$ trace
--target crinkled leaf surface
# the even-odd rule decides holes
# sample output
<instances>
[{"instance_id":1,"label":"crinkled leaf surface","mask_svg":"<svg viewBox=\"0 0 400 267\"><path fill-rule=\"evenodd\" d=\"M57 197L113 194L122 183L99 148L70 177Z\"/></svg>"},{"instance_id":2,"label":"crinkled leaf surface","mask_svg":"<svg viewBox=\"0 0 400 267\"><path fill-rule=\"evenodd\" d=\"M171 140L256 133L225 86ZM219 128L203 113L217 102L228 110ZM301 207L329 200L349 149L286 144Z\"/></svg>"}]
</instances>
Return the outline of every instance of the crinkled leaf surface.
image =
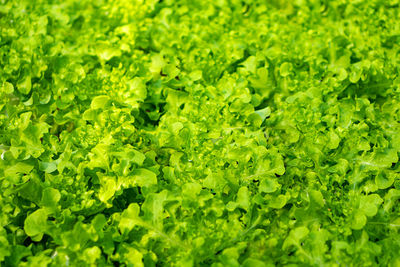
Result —
<instances>
[{"instance_id":1,"label":"crinkled leaf surface","mask_svg":"<svg viewBox=\"0 0 400 267\"><path fill-rule=\"evenodd\" d=\"M51 1L11 0L0 2L0 266L243 266L247 267L284 266L400 266L400 234L400 60L400 8L398 0L344 1L233 0L227 1L57 0Z\"/></svg>"}]
</instances>

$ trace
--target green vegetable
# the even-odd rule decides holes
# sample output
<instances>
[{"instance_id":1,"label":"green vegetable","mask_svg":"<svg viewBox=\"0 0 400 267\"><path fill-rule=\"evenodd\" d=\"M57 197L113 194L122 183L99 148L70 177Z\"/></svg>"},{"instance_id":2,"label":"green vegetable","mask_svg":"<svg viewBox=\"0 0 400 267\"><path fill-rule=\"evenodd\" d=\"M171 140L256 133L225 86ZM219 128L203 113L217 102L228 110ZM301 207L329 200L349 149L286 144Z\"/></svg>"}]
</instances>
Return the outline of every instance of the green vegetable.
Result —
<instances>
[{"instance_id":1,"label":"green vegetable","mask_svg":"<svg viewBox=\"0 0 400 267\"><path fill-rule=\"evenodd\" d=\"M221 0L217 1L127 0L108 1L70 0L61 1L1 0L0 8L0 266L234 266L259 267L280 265L297 266L400 266L400 162L400 60L400 2L396 0L347 1Z\"/></svg>"}]
</instances>

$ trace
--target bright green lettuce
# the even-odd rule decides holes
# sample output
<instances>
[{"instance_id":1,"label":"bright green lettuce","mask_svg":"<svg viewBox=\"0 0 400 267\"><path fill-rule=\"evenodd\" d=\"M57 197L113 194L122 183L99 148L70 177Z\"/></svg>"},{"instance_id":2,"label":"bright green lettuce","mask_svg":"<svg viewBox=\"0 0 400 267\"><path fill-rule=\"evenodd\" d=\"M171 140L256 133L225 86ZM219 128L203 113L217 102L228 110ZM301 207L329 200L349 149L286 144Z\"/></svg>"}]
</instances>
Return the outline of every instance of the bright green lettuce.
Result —
<instances>
[{"instance_id":1,"label":"bright green lettuce","mask_svg":"<svg viewBox=\"0 0 400 267\"><path fill-rule=\"evenodd\" d=\"M400 93L399 78L400 4L398 0L346 1L223 0L217 1L128 0L107 1L76 0L58 1L2 0L0 7L0 266L232 266L259 267L280 265L299 266L399 266L400 236Z\"/></svg>"}]
</instances>

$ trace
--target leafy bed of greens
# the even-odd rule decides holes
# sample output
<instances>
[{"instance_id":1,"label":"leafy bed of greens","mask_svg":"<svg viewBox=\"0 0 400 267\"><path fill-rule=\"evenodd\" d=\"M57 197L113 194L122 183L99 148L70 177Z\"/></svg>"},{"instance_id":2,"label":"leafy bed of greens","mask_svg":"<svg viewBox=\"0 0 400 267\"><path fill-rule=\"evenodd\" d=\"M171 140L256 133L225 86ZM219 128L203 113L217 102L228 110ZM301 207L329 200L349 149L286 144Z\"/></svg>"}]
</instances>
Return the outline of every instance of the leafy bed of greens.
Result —
<instances>
[{"instance_id":1,"label":"leafy bed of greens","mask_svg":"<svg viewBox=\"0 0 400 267\"><path fill-rule=\"evenodd\" d=\"M235 266L256 267L280 265L307 266L400 266L400 160L400 9L398 0L344 1L227 0L209 1L79 0L0 0L0 266Z\"/></svg>"}]
</instances>

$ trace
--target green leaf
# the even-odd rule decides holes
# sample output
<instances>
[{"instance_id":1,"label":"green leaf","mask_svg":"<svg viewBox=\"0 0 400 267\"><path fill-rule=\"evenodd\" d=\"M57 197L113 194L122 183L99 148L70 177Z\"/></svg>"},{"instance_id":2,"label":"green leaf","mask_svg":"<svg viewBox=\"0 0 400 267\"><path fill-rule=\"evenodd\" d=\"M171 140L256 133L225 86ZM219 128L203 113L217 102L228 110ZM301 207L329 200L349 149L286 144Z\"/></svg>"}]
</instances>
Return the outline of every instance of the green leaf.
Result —
<instances>
[{"instance_id":1,"label":"green leaf","mask_svg":"<svg viewBox=\"0 0 400 267\"><path fill-rule=\"evenodd\" d=\"M127 154L127 157L133 162L139 165L139 166L143 165L143 163L145 159L146 158L144 154L139 151L132 149L130 149Z\"/></svg>"},{"instance_id":2,"label":"green leaf","mask_svg":"<svg viewBox=\"0 0 400 267\"><path fill-rule=\"evenodd\" d=\"M383 210L386 212L390 212L390 211L395 204L398 199L400 199L400 190L394 189L390 189L386 194L384 198Z\"/></svg>"},{"instance_id":3,"label":"green leaf","mask_svg":"<svg viewBox=\"0 0 400 267\"><path fill-rule=\"evenodd\" d=\"M51 173L57 170L57 166L55 162L45 162L41 161L40 163L39 161L39 168L40 170L45 172L47 173Z\"/></svg>"},{"instance_id":4,"label":"green leaf","mask_svg":"<svg viewBox=\"0 0 400 267\"><path fill-rule=\"evenodd\" d=\"M227 181L218 173L212 173L208 175L207 176L204 180L202 184L206 187L214 190L218 192L222 190L227 185Z\"/></svg>"},{"instance_id":5,"label":"green leaf","mask_svg":"<svg viewBox=\"0 0 400 267\"><path fill-rule=\"evenodd\" d=\"M123 254L122 252L122 262L126 262L128 265L129 266L142 267L146 266L143 263L143 254L133 247L125 246L125 250Z\"/></svg>"},{"instance_id":6,"label":"green leaf","mask_svg":"<svg viewBox=\"0 0 400 267\"><path fill-rule=\"evenodd\" d=\"M290 231L289 235L288 236L285 240L283 244L282 249L285 250L291 246L293 245L294 246L299 247L301 246L300 243L309 233L309 231L307 227L301 226Z\"/></svg>"},{"instance_id":7,"label":"green leaf","mask_svg":"<svg viewBox=\"0 0 400 267\"><path fill-rule=\"evenodd\" d=\"M142 206L142 209L146 218L151 221L152 224L155 225L159 226L162 222L163 218L164 203L167 199L167 194L169 193L165 190L164 190L159 193L152 193L147 196Z\"/></svg>"},{"instance_id":8,"label":"green leaf","mask_svg":"<svg viewBox=\"0 0 400 267\"><path fill-rule=\"evenodd\" d=\"M150 71L155 74L159 74L161 71L161 70L166 64L164 60L162 55L160 54L156 54L151 57L151 62Z\"/></svg>"},{"instance_id":9,"label":"green leaf","mask_svg":"<svg viewBox=\"0 0 400 267\"><path fill-rule=\"evenodd\" d=\"M358 230L362 229L365 225L367 221L367 219L363 212L361 211L356 211L353 216L351 224L352 229Z\"/></svg>"},{"instance_id":10,"label":"green leaf","mask_svg":"<svg viewBox=\"0 0 400 267\"><path fill-rule=\"evenodd\" d=\"M249 209L250 205L250 198L249 194L248 189L247 187L240 187L237 194L237 200L236 200L239 206L240 207L247 211Z\"/></svg>"},{"instance_id":11,"label":"green leaf","mask_svg":"<svg viewBox=\"0 0 400 267\"><path fill-rule=\"evenodd\" d=\"M252 73L256 73L257 65L257 58L255 56L251 56L247 58L242 64L246 69L248 71Z\"/></svg>"},{"instance_id":12,"label":"green leaf","mask_svg":"<svg viewBox=\"0 0 400 267\"><path fill-rule=\"evenodd\" d=\"M101 251L97 246L93 246L95 247L88 248L83 251L83 257L87 263L95 264L96 260L100 258L102 252Z\"/></svg>"},{"instance_id":13,"label":"green leaf","mask_svg":"<svg viewBox=\"0 0 400 267\"><path fill-rule=\"evenodd\" d=\"M31 76L28 74L26 74L17 84L17 88L20 93L25 94L25 95L30 93L32 87Z\"/></svg>"},{"instance_id":14,"label":"green leaf","mask_svg":"<svg viewBox=\"0 0 400 267\"><path fill-rule=\"evenodd\" d=\"M43 189L41 184L40 183L36 178L33 178L28 181L22 185L17 187L17 191L21 196L22 197L37 204L39 203L42 197L42 193Z\"/></svg>"},{"instance_id":15,"label":"green leaf","mask_svg":"<svg viewBox=\"0 0 400 267\"><path fill-rule=\"evenodd\" d=\"M143 101L146 99L147 95L147 91L146 86L143 80L144 79L138 78L140 77L136 77L133 79L128 81L127 84L130 91L131 92L133 93L134 97L135 100L139 101Z\"/></svg>"},{"instance_id":16,"label":"green leaf","mask_svg":"<svg viewBox=\"0 0 400 267\"><path fill-rule=\"evenodd\" d=\"M275 209L279 209L283 208L286 204L287 203L287 199L285 195L278 195L278 196L270 201L269 205L270 207Z\"/></svg>"},{"instance_id":17,"label":"green leaf","mask_svg":"<svg viewBox=\"0 0 400 267\"><path fill-rule=\"evenodd\" d=\"M260 192L271 193L272 193L279 189L280 188L280 184L276 181L276 179L267 178L262 180L261 180L259 188Z\"/></svg>"},{"instance_id":18,"label":"green leaf","mask_svg":"<svg viewBox=\"0 0 400 267\"><path fill-rule=\"evenodd\" d=\"M202 72L201 70L197 70L192 72L189 74L189 76L193 81L197 81L202 79Z\"/></svg>"},{"instance_id":19,"label":"green leaf","mask_svg":"<svg viewBox=\"0 0 400 267\"><path fill-rule=\"evenodd\" d=\"M61 194L60 193L57 189L51 188L45 188L42 193L41 204L46 207L50 207L52 208L56 207L57 203L59 202L61 198Z\"/></svg>"},{"instance_id":20,"label":"green leaf","mask_svg":"<svg viewBox=\"0 0 400 267\"><path fill-rule=\"evenodd\" d=\"M137 203L131 203L128 207L128 208L123 211L121 215L121 219L119 223L119 228L123 234L124 233L131 231L135 225L139 225L141 224L141 220L139 217L140 208Z\"/></svg>"},{"instance_id":21,"label":"green leaf","mask_svg":"<svg viewBox=\"0 0 400 267\"><path fill-rule=\"evenodd\" d=\"M196 197L200 192L202 188L200 184L196 183L187 183L182 186L182 191L183 195L185 195L191 198Z\"/></svg>"},{"instance_id":22,"label":"green leaf","mask_svg":"<svg viewBox=\"0 0 400 267\"><path fill-rule=\"evenodd\" d=\"M268 107L265 108L260 110L256 110L255 113L260 116L261 120L263 121L268 117L269 117L271 113L271 109Z\"/></svg>"},{"instance_id":23,"label":"green leaf","mask_svg":"<svg viewBox=\"0 0 400 267\"><path fill-rule=\"evenodd\" d=\"M280 67L280 73L282 77L287 77L292 72L293 68L292 64L288 62L284 62Z\"/></svg>"},{"instance_id":24,"label":"green leaf","mask_svg":"<svg viewBox=\"0 0 400 267\"><path fill-rule=\"evenodd\" d=\"M399 158L398 159L397 151L394 149L382 149L384 150L379 150L375 155L373 162L377 167L391 167L393 163L394 163L398 162Z\"/></svg>"},{"instance_id":25,"label":"green leaf","mask_svg":"<svg viewBox=\"0 0 400 267\"><path fill-rule=\"evenodd\" d=\"M325 205L325 201L321 192L316 190L310 190L309 192L311 199L317 206L322 207Z\"/></svg>"},{"instance_id":26,"label":"green leaf","mask_svg":"<svg viewBox=\"0 0 400 267\"><path fill-rule=\"evenodd\" d=\"M342 159L342 158L337 161L337 164L334 165L329 168L328 171L332 173L337 173L343 175L346 173L349 167L349 163L346 159Z\"/></svg>"},{"instance_id":27,"label":"green leaf","mask_svg":"<svg viewBox=\"0 0 400 267\"><path fill-rule=\"evenodd\" d=\"M101 185L99 192L99 197L100 201L105 202L106 202L114 196L115 192L117 189L117 184L114 178L115 177L103 176L101 180L102 180Z\"/></svg>"},{"instance_id":28,"label":"green leaf","mask_svg":"<svg viewBox=\"0 0 400 267\"><path fill-rule=\"evenodd\" d=\"M328 138L329 138L328 147L330 149L335 149L339 146L340 140L339 136L334 132L332 130L330 133L329 131Z\"/></svg>"},{"instance_id":29,"label":"green leaf","mask_svg":"<svg viewBox=\"0 0 400 267\"><path fill-rule=\"evenodd\" d=\"M91 109L102 109L109 103L110 99L109 97L105 95L100 95L102 96L98 96L94 97L90 105Z\"/></svg>"},{"instance_id":30,"label":"green leaf","mask_svg":"<svg viewBox=\"0 0 400 267\"><path fill-rule=\"evenodd\" d=\"M250 81L252 86L259 89L264 89L268 88L269 84L269 73L267 68L261 68L257 69L257 78L251 78ZM263 90L263 93L267 95L268 95L268 90Z\"/></svg>"},{"instance_id":31,"label":"green leaf","mask_svg":"<svg viewBox=\"0 0 400 267\"><path fill-rule=\"evenodd\" d=\"M180 130L181 130L185 127L184 126L181 122L176 122L171 125L171 129L174 135L178 135Z\"/></svg>"},{"instance_id":32,"label":"green leaf","mask_svg":"<svg viewBox=\"0 0 400 267\"><path fill-rule=\"evenodd\" d=\"M114 57L118 57L121 55L121 51L118 49L111 47L108 43L104 42L100 44L97 49L97 53L98 57L102 60L107 61L113 58Z\"/></svg>"},{"instance_id":33,"label":"green leaf","mask_svg":"<svg viewBox=\"0 0 400 267\"><path fill-rule=\"evenodd\" d=\"M155 173L147 169L142 168L134 170L133 174L133 178L137 185L143 187L148 187L152 185L157 184L157 177Z\"/></svg>"},{"instance_id":34,"label":"green leaf","mask_svg":"<svg viewBox=\"0 0 400 267\"><path fill-rule=\"evenodd\" d=\"M357 83L361 77L362 71L362 70L359 65L356 65L356 64L352 66L351 71L349 77L350 82L353 83Z\"/></svg>"},{"instance_id":35,"label":"green leaf","mask_svg":"<svg viewBox=\"0 0 400 267\"><path fill-rule=\"evenodd\" d=\"M2 87L2 91L7 94L9 94L13 93L14 89L14 88L13 84L12 84L8 82L4 82L3 86Z\"/></svg>"},{"instance_id":36,"label":"green leaf","mask_svg":"<svg viewBox=\"0 0 400 267\"><path fill-rule=\"evenodd\" d=\"M339 68L337 74L338 72L337 78L340 82L341 81L345 80L348 76L348 74L345 68Z\"/></svg>"},{"instance_id":37,"label":"green leaf","mask_svg":"<svg viewBox=\"0 0 400 267\"><path fill-rule=\"evenodd\" d=\"M7 176L12 176L19 173L25 174L29 174L32 170L34 167L34 166L28 163L21 162L17 162L17 163L9 167L4 171L4 175Z\"/></svg>"},{"instance_id":38,"label":"green leaf","mask_svg":"<svg viewBox=\"0 0 400 267\"><path fill-rule=\"evenodd\" d=\"M105 225L106 225L107 221L104 215L103 214L99 214L95 216L91 223L96 231L99 232L102 230Z\"/></svg>"},{"instance_id":39,"label":"green leaf","mask_svg":"<svg viewBox=\"0 0 400 267\"><path fill-rule=\"evenodd\" d=\"M11 247L7 239L7 236L6 231L2 226L0 229L0 261L3 262L5 258L11 255Z\"/></svg>"},{"instance_id":40,"label":"green leaf","mask_svg":"<svg viewBox=\"0 0 400 267\"><path fill-rule=\"evenodd\" d=\"M379 205L383 202L383 201L379 195L375 194L369 194L371 195L363 196L360 200L360 206L359 210L361 211L367 216L371 217L376 215L377 214Z\"/></svg>"},{"instance_id":41,"label":"green leaf","mask_svg":"<svg viewBox=\"0 0 400 267\"><path fill-rule=\"evenodd\" d=\"M34 212L28 215L24 223L24 229L27 235L31 237L36 241L40 241L42 239L43 235L47 228L47 216L48 216L47 212L43 209L39 209Z\"/></svg>"},{"instance_id":42,"label":"green leaf","mask_svg":"<svg viewBox=\"0 0 400 267\"><path fill-rule=\"evenodd\" d=\"M85 111L82 115L82 117L83 119L88 121L95 120L97 117L98 112L95 110L93 109L89 109Z\"/></svg>"},{"instance_id":43,"label":"green leaf","mask_svg":"<svg viewBox=\"0 0 400 267\"><path fill-rule=\"evenodd\" d=\"M379 172L378 175L375 176L375 183L378 187L380 189L385 189L391 187L394 182L396 176L394 173L390 172L386 172L382 171L383 172Z\"/></svg>"}]
</instances>

